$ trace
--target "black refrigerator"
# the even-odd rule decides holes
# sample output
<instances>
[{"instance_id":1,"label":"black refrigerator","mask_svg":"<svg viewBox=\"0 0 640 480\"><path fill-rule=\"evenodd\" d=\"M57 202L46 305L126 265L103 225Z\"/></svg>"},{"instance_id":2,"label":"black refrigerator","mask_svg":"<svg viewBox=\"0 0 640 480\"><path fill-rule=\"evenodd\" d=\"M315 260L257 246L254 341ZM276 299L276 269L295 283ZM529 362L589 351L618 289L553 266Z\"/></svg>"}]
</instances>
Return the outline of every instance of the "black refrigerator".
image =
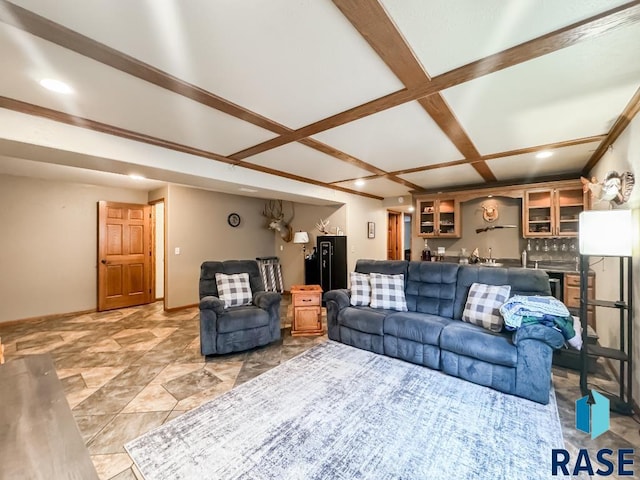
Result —
<instances>
[{"instance_id":1,"label":"black refrigerator","mask_svg":"<svg viewBox=\"0 0 640 480\"><path fill-rule=\"evenodd\" d=\"M318 271L318 283L322 288L324 292L335 289L340 289L347 288L347 236L317 236L317 243Z\"/></svg>"}]
</instances>

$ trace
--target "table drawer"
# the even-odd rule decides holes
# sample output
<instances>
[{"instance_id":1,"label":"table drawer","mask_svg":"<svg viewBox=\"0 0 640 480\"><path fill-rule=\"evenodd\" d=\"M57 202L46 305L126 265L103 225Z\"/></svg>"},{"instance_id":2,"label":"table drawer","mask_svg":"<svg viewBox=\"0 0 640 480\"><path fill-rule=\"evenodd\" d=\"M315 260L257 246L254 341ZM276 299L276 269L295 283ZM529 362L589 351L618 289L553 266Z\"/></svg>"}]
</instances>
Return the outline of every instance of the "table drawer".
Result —
<instances>
[{"instance_id":1,"label":"table drawer","mask_svg":"<svg viewBox=\"0 0 640 480\"><path fill-rule=\"evenodd\" d=\"M565 274L565 281L567 286L572 286L579 287L580 285L580 275L576 274ZM589 275L588 278L588 287L593 287L594 277L593 275Z\"/></svg>"},{"instance_id":2,"label":"table drawer","mask_svg":"<svg viewBox=\"0 0 640 480\"><path fill-rule=\"evenodd\" d=\"M300 294L295 294L293 301L295 307L302 306L319 306L321 302L321 295L318 293L304 293Z\"/></svg>"}]
</instances>

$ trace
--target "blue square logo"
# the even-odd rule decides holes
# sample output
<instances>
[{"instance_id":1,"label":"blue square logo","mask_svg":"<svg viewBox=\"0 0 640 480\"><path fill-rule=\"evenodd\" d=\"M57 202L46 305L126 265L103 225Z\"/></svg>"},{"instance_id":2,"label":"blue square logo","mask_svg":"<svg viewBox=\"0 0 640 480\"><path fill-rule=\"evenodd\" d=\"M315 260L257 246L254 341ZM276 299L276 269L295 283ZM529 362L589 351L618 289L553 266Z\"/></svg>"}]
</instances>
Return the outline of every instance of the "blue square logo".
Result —
<instances>
[{"instance_id":1,"label":"blue square logo","mask_svg":"<svg viewBox=\"0 0 640 480\"><path fill-rule=\"evenodd\" d=\"M576 406L575 421L576 429L591 434L591 438L594 439L609 430L610 424L609 411L610 403L608 398L594 390L590 390L589 394L575 401Z\"/></svg>"}]
</instances>

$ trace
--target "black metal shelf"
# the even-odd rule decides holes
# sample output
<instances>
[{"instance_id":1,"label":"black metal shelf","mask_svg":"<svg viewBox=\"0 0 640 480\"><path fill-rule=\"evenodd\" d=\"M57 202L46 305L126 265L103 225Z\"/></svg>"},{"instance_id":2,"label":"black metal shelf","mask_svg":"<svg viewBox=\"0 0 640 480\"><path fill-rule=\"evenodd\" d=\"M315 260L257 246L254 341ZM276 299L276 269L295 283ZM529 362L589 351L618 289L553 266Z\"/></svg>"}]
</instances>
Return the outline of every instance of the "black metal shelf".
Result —
<instances>
[{"instance_id":1,"label":"black metal shelf","mask_svg":"<svg viewBox=\"0 0 640 480\"><path fill-rule=\"evenodd\" d=\"M633 294L632 261L631 257L619 257L619 300L615 301L588 299L588 290L589 255L580 255L580 317L582 328L583 347L580 353L581 366L580 387L583 395L587 395L589 391L588 377L589 373L589 363L595 358L601 357L619 362L619 395L606 395L610 400L610 409L625 415L633 415L633 408L632 383L633 379L632 370L633 364L631 355L633 351ZM619 343L618 348L603 347L597 344L588 344L587 329L587 314L590 306L611 308L618 309L619 323L618 331Z\"/></svg>"},{"instance_id":2,"label":"black metal shelf","mask_svg":"<svg viewBox=\"0 0 640 480\"><path fill-rule=\"evenodd\" d=\"M588 355L593 356L609 358L621 361L628 361L629 357L626 353L618 349L603 347L599 345L593 344L589 344L586 351Z\"/></svg>"},{"instance_id":3,"label":"black metal shelf","mask_svg":"<svg viewBox=\"0 0 640 480\"><path fill-rule=\"evenodd\" d=\"M610 308L614 308L627 309L629 308L625 301L620 301L597 300L590 299L592 300L587 300L587 305L591 305Z\"/></svg>"}]
</instances>

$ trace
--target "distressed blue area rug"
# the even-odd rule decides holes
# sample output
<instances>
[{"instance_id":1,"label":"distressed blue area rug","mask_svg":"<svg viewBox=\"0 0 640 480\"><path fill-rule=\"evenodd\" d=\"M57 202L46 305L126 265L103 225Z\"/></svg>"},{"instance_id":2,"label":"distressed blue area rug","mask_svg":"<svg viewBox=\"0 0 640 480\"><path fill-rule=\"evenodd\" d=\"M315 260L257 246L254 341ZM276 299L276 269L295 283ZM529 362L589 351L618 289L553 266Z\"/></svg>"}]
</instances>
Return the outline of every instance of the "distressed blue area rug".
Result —
<instances>
[{"instance_id":1,"label":"distressed blue area rug","mask_svg":"<svg viewBox=\"0 0 640 480\"><path fill-rule=\"evenodd\" d=\"M546 406L479 386L426 368L329 341L314 348L127 444L126 448L146 480L191 479L255 480L306 479L537 479L550 477L551 449L564 447L554 393Z\"/></svg>"}]
</instances>

